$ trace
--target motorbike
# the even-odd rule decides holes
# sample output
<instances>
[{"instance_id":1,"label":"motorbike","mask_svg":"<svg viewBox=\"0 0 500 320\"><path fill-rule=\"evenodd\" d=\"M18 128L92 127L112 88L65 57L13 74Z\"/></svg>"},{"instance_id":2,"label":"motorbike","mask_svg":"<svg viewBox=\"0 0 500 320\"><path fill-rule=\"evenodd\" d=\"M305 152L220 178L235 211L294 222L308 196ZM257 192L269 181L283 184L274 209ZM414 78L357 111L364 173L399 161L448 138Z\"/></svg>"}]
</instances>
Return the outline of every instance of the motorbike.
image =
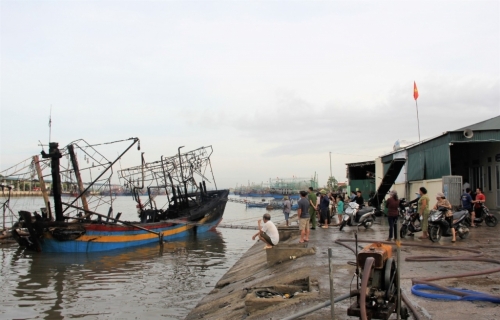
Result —
<instances>
[{"instance_id":1,"label":"motorbike","mask_svg":"<svg viewBox=\"0 0 500 320\"><path fill-rule=\"evenodd\" d=\"M433 242L438 242L441 238L443 236L447 237L452 236L450 224L446 220L445 216L448 208L443 207L439 207L438 210L431 210L429 217L429 228L428 226L429 239ZM469 215L468 210L462 210L453 213L453 228L455 229L456 235L463 239L467 238L469 234L469 229L466 223L466 220Z\"/></svg>"},{"instance_id":2,"label":"motorbike","mask_svg":"<svg viewBox=\"0 0 500 320\"><path fill-rule=\"evenodd\" d=\"M343 220L339 229L341 232L346 225L350 226L354 226L358 227L362 225L367 229L371 228L375 220L375 207L365 207L360 209L358 204L354 202L351 202L347 204L345 211L343 215Z\"/></svg>"},{"instance_id":3,"label":"motorbike","mask_svg":"<svg viewBox=\"0 0 500 320\"><path fill-rule=\"evenodd\" d=\"M405 238L409 233L411 234L416 233L422 231L421 228L420 216L417 211L417 203L413 204L407 207L406 202L401 201L399 210L400 214L400 217L402 217L403 221L401 225L400 234L400 238Z\"/></svg>"},{"instance_id":4,"label":"motorbike","mask_svg":"<svg viewBox=\"0 0 500 320\"><path fill-rule=\"evenodd\" d=\"M478 216L475 217L474 222L477 225L479 225L484 221L488 227L495 227L497 224L497 219L493 214L489 212L489 209L483 204L485 203L481 203L482 214L478 218ZM469 227L471 224L471 220L470 215L466 221Z\"/></svg>"}]
</instances>

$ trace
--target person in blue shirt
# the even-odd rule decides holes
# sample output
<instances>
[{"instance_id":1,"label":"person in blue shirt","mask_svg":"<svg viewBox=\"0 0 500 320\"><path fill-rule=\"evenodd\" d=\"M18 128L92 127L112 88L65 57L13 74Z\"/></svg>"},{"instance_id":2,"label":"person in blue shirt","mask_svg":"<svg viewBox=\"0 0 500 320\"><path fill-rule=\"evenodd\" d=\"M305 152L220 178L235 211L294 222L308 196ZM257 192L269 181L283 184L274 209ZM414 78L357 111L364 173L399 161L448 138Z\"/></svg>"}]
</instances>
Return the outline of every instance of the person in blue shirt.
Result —
<instances>
[{"instance_id":1,"label":"person in blue shirt","mask_svg":"<svg viewBox=\"0 0 500 320\"><path fill-rule=\"evenodd\" d=\"M462 208L466 210L468 210L469 213L471 213L473 209L472 202L473 200L471 196L471 190L470 188L466 188L465 191L466 192L462 194L461 198L462 204ZM472 225L474 228L474 221L472 221Z\"/></svg>"}]
</instances>

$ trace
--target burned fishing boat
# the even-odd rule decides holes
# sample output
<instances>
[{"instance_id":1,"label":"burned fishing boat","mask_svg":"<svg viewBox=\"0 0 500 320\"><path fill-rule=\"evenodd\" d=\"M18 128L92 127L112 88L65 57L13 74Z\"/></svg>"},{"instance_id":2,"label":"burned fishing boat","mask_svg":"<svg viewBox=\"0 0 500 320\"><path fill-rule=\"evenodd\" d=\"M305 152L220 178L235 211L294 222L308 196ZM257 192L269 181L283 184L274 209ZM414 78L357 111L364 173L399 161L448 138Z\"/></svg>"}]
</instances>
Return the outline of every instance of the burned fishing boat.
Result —
<instances>
[{"instance_id":1,"label":"burned fishing boat","mask_svg":"<svg viewBox=\"0 0 500 320\"><path fill-rule=\"evenodd\" d=\"M112 168L136 143L140 151L139 138L131 138L119 142L130 142L125 151L112 161L94 149L97 145L91 145L83 140L78 140L61 149L56 142L49 143L49 153L42 151L42 160L35 156L30 167L36 169L41 187L45 185L44 179L50 175L43 173L43 168L50 168L52 181L51 191L54 205L50 204L47 190L42 187L45 205L41 212L19 211L19 219L12 228L13 237L22 247L41 252L88 252L112 250L142 245L147 243L168 241L213 229L221 222L230 190L217 190L210 160L213 151L211 146L182 153L179 147L177 155L148 163L144 159L144 153L141 154L141 165L119 170L118 177L124 188L132 190L135 207L131 205L132 210L137 211L138 222L120 220L121 213L113 214L112 195L110 201L103 200L93 188L103 188L107 185L111 186ZM78 189L78 195L72 200L61 197L61 175L74 179ZM82 173L96 168L100 171L90 183L84 183ZM163 208L157 208L155 197L160 189L168 200ZM76 151L84 156L84 166L80 167ZM103 205L110 204L105 213L96 212ZM208 191L206 184L214 182L215 190ZM65 168L60 161L65 157L69 160ZM141 200L141 196L147 189L147 198ZM209 179L207 172L209 168L211 174Z\"/></svg>"}]
</instances>

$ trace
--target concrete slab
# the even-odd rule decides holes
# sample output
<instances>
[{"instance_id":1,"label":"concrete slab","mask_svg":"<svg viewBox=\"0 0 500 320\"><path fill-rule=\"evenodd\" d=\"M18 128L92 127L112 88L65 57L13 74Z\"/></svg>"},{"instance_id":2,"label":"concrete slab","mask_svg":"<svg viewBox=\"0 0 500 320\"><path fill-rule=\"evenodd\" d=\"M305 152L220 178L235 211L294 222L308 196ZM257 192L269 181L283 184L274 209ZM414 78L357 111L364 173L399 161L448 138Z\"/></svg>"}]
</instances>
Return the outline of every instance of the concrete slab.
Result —
<instances>
[{"instance_id":1,"label":"concrete slab","mask_svg":"<svg viewBox=\"0 0 500 320\"><path fill-rule=\"evenodd\" d=\"M334 248L334 278L335 296L345 294L356 287L356 281L353 277L354 267L347 263L356 261L354 254L349 250L333 242L337 239L342 238L354 239L355 228L347 228L342 231L332 228L311 230L309 248L316 247L316 253L278 264L269 265L266 251L260 241L251 247L217 284L216 288L193 309L186 319L279 319L295 314L299 311L323 302L329 299L328 247ZM470 261L414 262L403 261L407 257L421 255L434 255L457 256L465 253L453 250L439 250L440 247L453 245L458 248L475 248L484 252L485 256L494 259L500 259L499 226L492 228L484 226L471 230L470 238L463 240L459 239L452 245L449 238L442 238L438 244L412 237L403 240L401 268L402 282L402 289L419 311L421 319L465 320L478 319L500 319L500 306L489 302L444 301L422 298L411 294L412 278L449 275L464 272L490 269L497 266L490 263ZM275 303L271 303L258 311L248 312L245 303L248 293L257 288L290 285L295 280L309 278L313 285L308 293L300 294L296 297ZM455 278L438 281L442 285L464 288L500 295L500 273L464 278ZM388 234L388 226L385 218L378 218L372 229L360 229L358 233L359 239L370 241L381 241L386 239ZM354 319L347 316L347 309L352 302L348 299L335 304L335 319ZM330 319L330 308L324 308L300 319ZM289 230L289 237L280 244L284 247L298 244L299 234ZM430 245L434 248L404 247L405 242Z\"/></svg>"}]
</instances>

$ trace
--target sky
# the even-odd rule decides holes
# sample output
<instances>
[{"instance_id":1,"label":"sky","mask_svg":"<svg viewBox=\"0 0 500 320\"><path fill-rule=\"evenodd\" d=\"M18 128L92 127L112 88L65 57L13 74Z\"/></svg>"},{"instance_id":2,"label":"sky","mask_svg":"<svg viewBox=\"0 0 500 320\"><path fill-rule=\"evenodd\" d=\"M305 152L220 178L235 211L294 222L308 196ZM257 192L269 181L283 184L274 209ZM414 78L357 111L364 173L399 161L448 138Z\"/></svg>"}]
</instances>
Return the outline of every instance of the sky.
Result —
<instances>
[{"instance_id":1,"label":"sky","mask_svg":"<svg viewBox=\"0 0 500 320\"><path fill-rule=\"evenodd\" d=\"M316 173L322 186L330 174L330 151L333 175L341 182L346 180L346 163L372 160L391 150L396 140L419 141L413 86L415 80L419 89L418 108L421 140L500 115L500 1L12 1L0 0L0 171L41 151L39 144L49 141L49 114L52 120L51 139L63 145L80 138L95 143L138 137L147 162L175 154L180 145L186 150L213 145L212 164L219 188L267 181L271 178L311 177ZM138 150L121 165L139 165Z\"/></svg>"}]
</instances>

